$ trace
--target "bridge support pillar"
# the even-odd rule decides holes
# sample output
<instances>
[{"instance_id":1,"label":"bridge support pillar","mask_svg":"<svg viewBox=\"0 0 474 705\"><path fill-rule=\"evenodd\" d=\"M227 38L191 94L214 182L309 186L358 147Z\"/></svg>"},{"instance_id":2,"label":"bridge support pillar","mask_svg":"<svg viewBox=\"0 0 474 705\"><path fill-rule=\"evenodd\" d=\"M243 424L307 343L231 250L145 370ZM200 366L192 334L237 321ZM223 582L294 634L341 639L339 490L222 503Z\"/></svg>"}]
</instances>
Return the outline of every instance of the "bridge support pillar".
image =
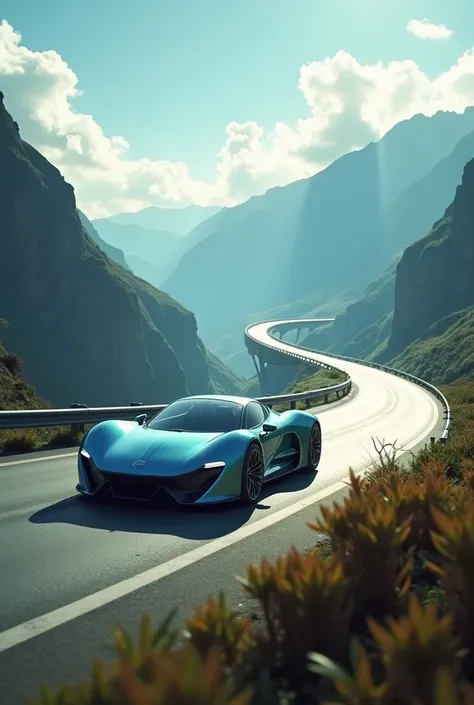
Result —
<instances>
[{"instance_id":1,"label":"bridge support pillar","mask_svg":"<svg viewBox=\"0 0 474 705\"><path fill-rule=\"evenodd\" d=\"M296 333L295 344L298 344L300 340L302 337L304 338L308 336L310 331L310 328L304 326L300 326L296 329Z\"/></svg>"},{"instance_id":2,"label":"bridge support pillar","mask_svg":"<svg viewBox=\"0 0 474 705\"><path fill-rule=\"evenodd\" d=\"M263 394L267 394L267 377L266 370L267 364L264 360L262 355L256 354L252 354L252 356L256 370L259 381L260 388Z\"/></svg>"}]
</instances>

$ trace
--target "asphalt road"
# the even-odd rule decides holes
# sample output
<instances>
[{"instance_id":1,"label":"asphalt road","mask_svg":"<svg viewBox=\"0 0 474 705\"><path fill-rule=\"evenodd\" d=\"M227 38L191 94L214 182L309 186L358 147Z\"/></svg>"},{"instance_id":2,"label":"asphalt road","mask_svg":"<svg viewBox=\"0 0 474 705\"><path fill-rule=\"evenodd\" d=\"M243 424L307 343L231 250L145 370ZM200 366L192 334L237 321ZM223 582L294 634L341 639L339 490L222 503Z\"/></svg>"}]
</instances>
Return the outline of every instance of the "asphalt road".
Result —
<instances>
[{"instance_id":1,"label":"asphalt road","mask_svg":"<svg viewBox=\"0 0 474 705\"><path fill-rule=\"evenodd\" d=\"M323 433L323 455L317 476L305 474L270 485L256 509L244 509L235 507L157 512L125 505L91 506L75 494L76 456L61 452L0 461L0 688L2 705L17 705L34 693L39 680L56 683L86 675L93 655L106 655L112 627L118 621L133 629L145 610L158 621L177 605L180 617L190 613L194 605L216 590L225 588L234 604L242 600L233 576L243 573L247 562L278 555L292 544L302 548L315 541L305 522L315 518L318 502L344 489L341 482L347 479L348 467L363 469L373 448L371 438L376 437L413 449L442 430L441 408L436 400L424 390L400 378L351 363L335 363L350 372L356 387L350 397L319 411Z\"/></svg>"}]
</instances>

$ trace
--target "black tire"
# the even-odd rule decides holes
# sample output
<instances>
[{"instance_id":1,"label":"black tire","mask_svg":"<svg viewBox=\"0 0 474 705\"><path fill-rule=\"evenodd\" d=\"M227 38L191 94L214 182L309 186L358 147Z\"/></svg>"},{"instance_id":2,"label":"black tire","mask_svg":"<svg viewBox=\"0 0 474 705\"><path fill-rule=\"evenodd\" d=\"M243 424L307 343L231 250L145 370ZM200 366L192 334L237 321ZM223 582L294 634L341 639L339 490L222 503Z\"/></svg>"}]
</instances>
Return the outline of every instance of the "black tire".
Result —
<instances>
[{"instance_id":1,"label":"black tire","mask_svg":"<svg viewBox=\"0 0 474 705\"><path fill-rule=\"evenodd\" d=\"M247 449L243 463L241 485L241 500L244 505L252 505L258 503L259 498L263 487L264 467L264 458L262 449L259 443L253 441Z\"/></svg>"},{"instance_id":2,"label":"black tire","mask_svg":"<svg viewBox=\"0 0 474 705\"><path fill-rule=\"evenodd\" d=\"M309 471L316 471L320 463L322 448L322 436L320 424L316 421L313 425L311 430L309 443L307 464L305 469Z\"/></svg>"}]
</instances>

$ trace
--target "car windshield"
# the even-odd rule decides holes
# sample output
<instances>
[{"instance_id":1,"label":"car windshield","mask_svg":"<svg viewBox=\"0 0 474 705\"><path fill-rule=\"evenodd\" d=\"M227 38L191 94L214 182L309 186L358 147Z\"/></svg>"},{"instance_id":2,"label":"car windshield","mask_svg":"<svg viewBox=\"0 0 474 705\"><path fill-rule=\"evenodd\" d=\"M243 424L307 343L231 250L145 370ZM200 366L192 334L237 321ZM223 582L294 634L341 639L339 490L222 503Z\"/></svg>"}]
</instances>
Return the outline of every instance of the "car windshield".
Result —
<instances>
[{"instance_id":1,"label":"car windshield","mask_svg":"<svg viewBox=\"0 0 474 705\"><path fill-rule=\"evenodd\" d=\"M193 432L210 433L227 432L241 428L242 412L243 408L241 404L221 399L204 399L191 399L179 400L171 404L151 420L147 427L156 430L182 431Z\"/></svg>"}]
</instances>

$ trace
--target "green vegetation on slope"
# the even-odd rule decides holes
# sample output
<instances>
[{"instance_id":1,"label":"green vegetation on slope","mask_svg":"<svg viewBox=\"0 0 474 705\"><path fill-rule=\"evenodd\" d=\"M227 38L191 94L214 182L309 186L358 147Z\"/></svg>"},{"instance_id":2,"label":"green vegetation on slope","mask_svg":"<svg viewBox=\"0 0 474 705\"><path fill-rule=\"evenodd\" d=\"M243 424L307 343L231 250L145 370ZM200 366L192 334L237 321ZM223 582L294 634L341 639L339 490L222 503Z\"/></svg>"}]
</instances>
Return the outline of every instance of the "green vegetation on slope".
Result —
<instances>
[{"instance_id":1,"label":"green vegetation on slope","mask_svg":"<svg viewBox=\"0 0 474 705\"><path fill-rule=\"evenodd\" d=\"M277 560L265 560L250 566L240 581L246 610L234 609L224 595L212 596L186 620L185 630L173 629L172 616L153 630L149 616L143 616L138 640L120 627L114 631L115 661L111 664L96 660L88 680L41 695L35 705L167 705L178 702L182 705L300 705L474 705L474 578L472 568L474 560L474 382L464 382L445 389L456 418L451 439L444 445L427 446L402 465L394 452L380 449L365 480L352 476L345 501L323 506L310 527L314 534L314 545L324 547L303 553L294 548Z\"/></svg>"},{"instance_id":2,"label":"green vegetation on slope","mask_svg":"<svg viewBox=\"0 0 474 705\"><path fill-rule=\"evenodd\" d=\"M392 366L422 378L436 385L440 383L450 383L461 378L472 377L474 373L474 307L452 314L433 324L423 337L413 342L399 355L389 362Z\"/></svg>"},{"instance_id":3,"label":"green vegetation on slope","mask_svg":"<svg viewBox=\"0 0 474 705\"><path fill-rule=\"evenodd\" d=\"M24 378L22 372L22 362L18 355L7 351L0 341L0 410L30 410L50 408L50 404L46 400L39 398L34 389ZM43 429L22 429L0 430L0 451L11 452L29 450L42 446L52 446L75 445L80 440L78 434L73 433L67 426ZM0 319L0 328L7 328L7 323L4 319Z\"/></svg>"},{"instance_id":4,"label":"green vegetation on slope","mask_svg":"<svg viewBox=\"0 0 474 705\"><path fill-rule=\"evenodd\" d=\"M20 358L16 354L8 352L0 341L0 410L29 409L35 409L48 408L49 404L44 400L37 396L34 389L22 376L22 363ZM5 319L0 319L1 323L0 328L6 328L7 326Z\"/></svg>"},{"instance_id":5,"label":"green vegetation on slope","mask_svg":"<svg viewBox=\"0 0 474 705\"><path fill-rule=\"evenodd\" d=\"M315 365L304 365L298 373L295 379L282 393L285 394L292 394L320 389L336 385L342 383L348 378L346 374L340 371L334 369L330 370L323 368L314 373ZM315 399L310 402L302 401L296 403L296 409L304 409L316 407L323 403L323 399ZM280 404L275 406L275 411L283 411L290 408L290 404ZM336 394L331 394L328 401L336 400Z\"/></svg>"}]
</instances>

